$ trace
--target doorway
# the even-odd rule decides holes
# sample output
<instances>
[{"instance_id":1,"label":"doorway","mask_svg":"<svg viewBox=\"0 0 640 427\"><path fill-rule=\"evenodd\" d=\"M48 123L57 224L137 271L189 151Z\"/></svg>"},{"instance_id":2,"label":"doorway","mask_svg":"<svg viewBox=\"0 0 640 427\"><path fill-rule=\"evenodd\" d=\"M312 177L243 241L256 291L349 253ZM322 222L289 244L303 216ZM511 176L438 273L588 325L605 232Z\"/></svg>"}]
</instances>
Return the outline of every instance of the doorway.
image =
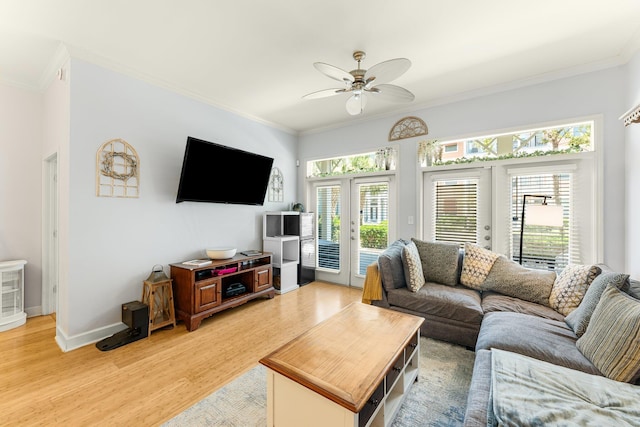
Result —
<instances>
[{"instance_id":1,"label":"doorway","mask_svg":"<svg viewBox=\"0 0 640 427\"><path fill-rule=\"evenodd\" d=\"M492 209L492 172L490 168L475 168L462 170L451 170L443 172L426 172L423 176L423 203L424 221L422 226L425 240L430 241L449 242L461 244L465 242L477 244L489 250L493 250Z\"/></svg>"},{"instance_id":2,"label":"doorway","mask_svg":"<svg viewBox=\"0 0 640 427\"><path fill-rule=\"evenodd\" d=\"M312 191L311 207L317 216L318 232L318 257L316 279L361 288L363 285L367 266L376 261L378 256L396 237L395 175L354 178L344 178L335 180L317 181L311 185Z\"/></svg>"}]
</instances>

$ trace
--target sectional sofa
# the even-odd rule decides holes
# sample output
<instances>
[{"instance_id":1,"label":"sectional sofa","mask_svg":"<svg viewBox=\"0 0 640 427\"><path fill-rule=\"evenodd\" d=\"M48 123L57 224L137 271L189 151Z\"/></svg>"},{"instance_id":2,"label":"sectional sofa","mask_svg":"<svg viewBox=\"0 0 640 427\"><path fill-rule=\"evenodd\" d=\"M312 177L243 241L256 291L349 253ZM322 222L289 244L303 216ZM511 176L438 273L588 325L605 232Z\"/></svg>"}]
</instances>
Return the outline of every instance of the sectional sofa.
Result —
<instances>
[{"instance_id":1,"label":"sectional sofa","mask_svg":"<svg viewBox=\"0 0 640 427\"><path fill-rule=\"evenodd\" d=\"M557 424L576 421L577 412L591 420L599 420L589 409L602 412L601 406L614 407L618 413L604 415L640 426L640 402L640 393L640 387L633 385L638 381L640 366L640 283L629 279L629 275L613 272L605 265L569 265L561 272L527 269L503 256L474 245L467 245L462 249L456 244L400 239L390 245L377 260L382 286L381 298L371 302L375 305L424 317L421 335L469 347L477 353L465 417L465 426L498 425L501 416L525 423ZM581 383L590 383L596 377L607 384L586 387L590 392L612 388L605 395L623 396L630 400L614 403L597 401L602 394L585 403L586 392L569 393L583 399L578 403L556 399L562 410L552 405L517 401L518 391L503 388L516 377L509 366L523 367L528 365L527 374L537 371L542 378L519 379L527 388L519 398L548 401L552 386L538 384L548 378L568 377L556 385L562 388L581 375L589 376ZM518 408L528 407L535 414L521 413L508 405ZM559 371L542 375L546 368Z\"/></svg>"}]
</instances>

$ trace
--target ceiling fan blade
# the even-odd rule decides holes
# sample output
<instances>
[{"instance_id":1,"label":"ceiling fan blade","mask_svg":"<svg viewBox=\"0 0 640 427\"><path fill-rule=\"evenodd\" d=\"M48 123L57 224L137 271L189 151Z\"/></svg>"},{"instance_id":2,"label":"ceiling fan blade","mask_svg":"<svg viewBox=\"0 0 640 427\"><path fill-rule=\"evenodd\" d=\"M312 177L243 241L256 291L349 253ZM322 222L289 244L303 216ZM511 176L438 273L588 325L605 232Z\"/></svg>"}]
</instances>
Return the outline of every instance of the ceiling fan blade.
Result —
<instances>
[{"instance_id":1,"label":"ceiling fan blade","mask_svg":"<svg viewBox=\"0 0 640 427\"><path fill-rule=\"evenodd\" d=\"M317 62L313 64L316 69L324 74L329 77L333 79L341 82L350 83L354 81L354 77L348 72L344 70L334 66L321 62Z\"/></svg>"},{"instance_id":2,"label":"ceiling fan blade","mask_svg":"<svg viewBox=\"0 0 640 427\"><path fill-rule=\"evenodd\" d=\"M347 92L345 89L337 88L339 89L327 89L314 92L308 94L303 96L302 98L305 99L317 99L331 96L341 94Z\"/></svg>"},{"instance_id":3,"label":"ceiling fan blade","mask_svg":"<svg viewBox=\"0 0 640 427\"><path fill-rule=\"evenodd\" d=\"M347 112L351 115L357 115L361 114L364 110L365 106L366 106L367 98L364 92L360 93L355 93L347 100L346 105Z\"/></svg>"},{"instance_id":4,"label":"ceiling fan blade","mask_svg":"<svg viewBox=\"0 0 640 427\"><path fill-rule=\"evenodd\" d=\"M414 100L415 96L409 91L399 86L388 84L383 84L379 85L376 85L368 91L375 94L375 96L386 101L397 102L410 102Z\"/></svg>"},{"instance_id":5,"label":"ceiling fan blade","mask_svg":"<svg viewBox=\"0 0 640 427\"><path fill-rule=\"evenodd\" d=\"M405 58L396 58L376 64L366 71L364 77L364 81L368 83L373 83L377 84L389 82L399 77L409 69L411 65L411 61Z\"/></svg>"}]
</instances>

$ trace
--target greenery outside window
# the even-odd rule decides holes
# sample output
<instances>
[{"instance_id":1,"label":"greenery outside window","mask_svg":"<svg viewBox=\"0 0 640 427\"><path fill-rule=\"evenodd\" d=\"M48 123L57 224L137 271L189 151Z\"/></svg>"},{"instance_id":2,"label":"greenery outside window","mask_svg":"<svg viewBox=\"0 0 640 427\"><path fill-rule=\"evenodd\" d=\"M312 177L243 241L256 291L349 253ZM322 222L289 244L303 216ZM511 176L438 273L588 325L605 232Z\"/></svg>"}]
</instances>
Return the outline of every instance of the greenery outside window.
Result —
<instances>
[{"instance_id":1,"label":"greenery outside window","mask_svg":"<svg viewBox=\"0 0 640 427\"><path fill-rule=\"evenodd\" d=\"M384 171L396 169L396 149L392 147L385 147L375 152L363 153L354 155L311 161L307 162L307 177L323 177Z\"/></svg>"},{"instance_id":2,"label":"greenery outside window","mask_svg":"<svg viewBox=\"0 0 640 427\"><path fill-rule=\"evenodd\" d=\"M593 151L593 121L582 122L551 127L518 131L504 134L473 138L465 140L429 141L423 141L418 149L420 166L433 166L469 163L481 161L543 156L559 154Z\"/></svg>"}]
</instances>

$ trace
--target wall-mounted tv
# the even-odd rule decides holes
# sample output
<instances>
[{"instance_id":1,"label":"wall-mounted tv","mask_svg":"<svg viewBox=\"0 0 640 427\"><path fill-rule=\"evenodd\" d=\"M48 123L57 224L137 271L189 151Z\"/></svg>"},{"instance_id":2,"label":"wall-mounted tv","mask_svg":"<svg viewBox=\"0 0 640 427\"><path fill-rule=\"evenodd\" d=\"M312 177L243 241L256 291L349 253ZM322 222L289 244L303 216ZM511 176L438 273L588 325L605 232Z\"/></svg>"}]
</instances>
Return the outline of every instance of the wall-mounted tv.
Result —
<instances>
[{"instance_id":1,"label":"wall-mounted tv","mask_svg":"<svg viewBox=\"0 0 640 427\"><path fill-rule=\"evenodd\" d=\"M268 185L273 162L272 158L191 137L188 137L185 150L176 203L186 201L254 205L263 205Z\"/></svg>"}]
</instances>

